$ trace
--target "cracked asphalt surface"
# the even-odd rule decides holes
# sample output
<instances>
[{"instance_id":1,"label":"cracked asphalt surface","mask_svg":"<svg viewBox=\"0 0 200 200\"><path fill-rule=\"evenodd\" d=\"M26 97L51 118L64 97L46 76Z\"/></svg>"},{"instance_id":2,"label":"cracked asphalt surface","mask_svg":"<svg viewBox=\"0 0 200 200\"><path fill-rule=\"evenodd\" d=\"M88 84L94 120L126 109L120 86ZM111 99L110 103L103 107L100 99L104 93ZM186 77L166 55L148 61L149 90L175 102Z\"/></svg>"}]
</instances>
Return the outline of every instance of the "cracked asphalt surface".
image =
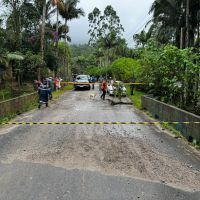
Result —
<instances>
[{"instance_id":1,"label":"cracked asphalt surface","mask_svg":"<svg viewBox=\"0 0 200 200\"><path fill-rule=\"evenodd\" d=\"M112 200L132 199L155 200L159 199L168 200L174 199L181 200L200 200L200 153L189 146L186 142L181 139L176 139L165 130L158 126L146 125L31 125L9 126L0 128L0 200L41 200L45 199L52 200L58 199L63 200ZM26 113L18 117L14 121L39 122L60 122L69 121L73 122L106 121L147 121L152 120L142 112L129 105L118 105L112 106L106 101L102 101L97 94L96 99L90 99L90 94L98 92L96 91L71 91L64 94L59 100L52 103L48 109L44 108Z\"/></svg>"}]
</instances>

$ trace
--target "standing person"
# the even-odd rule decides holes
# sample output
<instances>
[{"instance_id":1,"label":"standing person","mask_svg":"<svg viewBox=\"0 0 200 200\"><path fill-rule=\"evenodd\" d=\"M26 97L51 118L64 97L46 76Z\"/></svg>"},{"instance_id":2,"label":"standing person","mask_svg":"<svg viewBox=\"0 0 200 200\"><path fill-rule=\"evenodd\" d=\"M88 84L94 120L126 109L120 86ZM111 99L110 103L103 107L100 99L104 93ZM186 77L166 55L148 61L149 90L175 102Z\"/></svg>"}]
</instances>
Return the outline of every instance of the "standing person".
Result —
<instances>
[{"instance_id":1,"label":"standing person","mask_svg":"<svg viewBox=\"0 0 200 200\"><path fill-rule=\"evenodd\" d=\"M132 79L130 82L130 95L132 96L133 95L134 87L134 81Z\"/></svg>"},{"instance_id":2,"label":"standing person","mask_svg":"<svg viewBox=\"0 0 200 200\"><path fill-rule=\"evenodd\" d=\"M54 80L55 90L57 91L59 88L59 83L60 81L57 76Z\"/></svg>"},{"instance_id":3,"label":"standing person","mask_svg":"<svg viewBox=\"0 0 200 200\"><path fill-rule=\"evenodd\" d=\"M107 89L107 84L106 80L103 80L102 84L101 85L101 89L103 93L102 92L101 99L105 100L105 97Z\"/></svg>"},{"instance_id":4,"label":"standing person","mask_svg":"<svg viewBox=\"0 0 200 200\"><path fill-rule=\"evenodd\" d=\"M54 83L53 85L52 77L50 77L46 79L47 81L47 85L50 90L50 92L49 97L51 101L53 96L52 95L53 89Z\"/></svg>"},{"instance_id":5,"label":"standing person","mask_svg":"<svg viewBox=\"0 0 200 200\"><path fill-rule=\"evenodd\" d=\"M91 79L92 84L92 88L94 91L95 87L94 85L95 83L95 77L93 75Z\"/></svg>"},{"instance_id":6,"label":"standing person","mask_svg":"<svg viewBox=\"0 0 200 200\"><path fill-rule=\"evenodd\" d=\"M61 82L63 79L59 77L58 80L59 80L58 85L58 89L61 89Z\"/></svg>"},{"instance_id":7,"label":"standing person","mask_svg":"<svg viewBox=\"0 0 200 200\"><path fill-rule=\"evenodd\" d=\"M99 90L99 94L101 98L102 93L101 84L103 83L99 82L99 88L98 86Z\"/></svg>"},{"instance_id":8,"label":"standing person","mask_svg":"<svg viewBox=\"0 0 200 200\"><path fill-rule=\"evenodd\" d=\"M49 78L50 82L50 86L52 93L54 90L54 85L53 78L51 77Z\"/></svg>"},{"instance_id":9,"label":"standing person","mask_svg":"<svg viewBox=\"0 0 200 200\"><path fill-rule=\"evenodd\" d=\"M41 84L41 82L37 80L34 80L34 90L37 91Z\"/></svg>"},{"instance_id":10,"label":"standing person","mask_svg":"<svg viewBox=\"0 0 200 200\"><path fill-rule=\"evenodd\" d=\"M40 109L42 104L43 104L47 105L45 106L48 107L48 103L50 92L51 94L50 89L47 84L47 83L46 79L43 83L43 85L42 83L38 89L39 101L39 103L38 108Z\"/></svg>"}]
</instances>

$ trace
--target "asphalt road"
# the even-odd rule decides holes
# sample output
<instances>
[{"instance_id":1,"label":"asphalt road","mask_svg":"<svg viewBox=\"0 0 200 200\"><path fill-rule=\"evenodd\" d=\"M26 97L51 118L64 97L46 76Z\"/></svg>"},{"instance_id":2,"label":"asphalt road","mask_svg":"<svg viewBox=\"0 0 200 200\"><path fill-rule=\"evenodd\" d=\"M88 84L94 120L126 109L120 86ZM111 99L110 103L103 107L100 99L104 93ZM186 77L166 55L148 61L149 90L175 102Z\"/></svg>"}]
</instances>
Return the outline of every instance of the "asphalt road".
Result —
<instances>
[{"instance_id":1,"label":"asphalt road","mask_svg":"<svg viewBox=\"0 0 200 200\"><path fill-rule=\"evenodd\" d=\"M22 125L20 126L8 126L0 128L0 200L54 200L58 199L63 200L134 200L138 199L147 200L200 200L200 155L198 151L193 149L184 141L180 139L176 139L169 133L158 126L140 125L28 125ZM98 92L96 91L72 91L66 93L57 101L51 103L49 108L43 108L40 110L34 110L18 117L15 121L40 122L85 121L147 121L152 120L142 112L129 105L118 105L112 106L106 101L102 101L98 95L94 99L90 99L90 94Z\"/></svg>"}]
</instances>

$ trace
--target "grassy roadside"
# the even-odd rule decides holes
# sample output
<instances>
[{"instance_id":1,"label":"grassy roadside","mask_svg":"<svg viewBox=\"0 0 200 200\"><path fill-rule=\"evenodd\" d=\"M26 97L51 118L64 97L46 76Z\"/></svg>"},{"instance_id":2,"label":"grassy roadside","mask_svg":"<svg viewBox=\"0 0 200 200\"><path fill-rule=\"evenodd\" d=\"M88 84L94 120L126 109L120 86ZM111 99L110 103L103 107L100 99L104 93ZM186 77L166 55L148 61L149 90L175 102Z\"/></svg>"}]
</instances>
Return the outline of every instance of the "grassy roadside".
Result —
<instances>
[{"instance_id":1,"label":"grassy roadside","mask_svg":"<svg viewBox=\"0 0 200 200\"><path fill-rule=\"evenodd\" d=\"M73 85L65 85L67 86L63 86L62 89L57 91L53 92L53 98L57 99L58 98L67 91L72 90L74 88Z\"/></svg>"},{"instance_id":2,"label":"grassy roadside","mask_svg":"<svg viewBox=\"0 0 200 200\"><path fill-rule=\"evenodd\" d=\"M141 97L147 93L141 91L135 90L134 89L134 94L132 97L130 94L130 87L126 87L127 89L128 96L131 100L132 101L134 106L139 109L142 109L141 101Z\"/></svg>"},{"instance_id":3,"label":"grassy roadside","mask_svg":"<svg viewBox=\"0 0 200 200\"><path fill-rule=\"evenodd\" d=\"M33 101L35 102L31 102L24 106L24 108L19 112L21 113L10 113L4 116L0 116L0 123L4 123L9 121L14 118L18 115L20 114L34 109L37 108L38 104L37 100ZM66 85L68 86L63 86L62 89L57 91L53 92L53 99L57 99L63 94L67 91L72 90L73 88L73 86L71 85Z\"/></svg>"}]
</instances>

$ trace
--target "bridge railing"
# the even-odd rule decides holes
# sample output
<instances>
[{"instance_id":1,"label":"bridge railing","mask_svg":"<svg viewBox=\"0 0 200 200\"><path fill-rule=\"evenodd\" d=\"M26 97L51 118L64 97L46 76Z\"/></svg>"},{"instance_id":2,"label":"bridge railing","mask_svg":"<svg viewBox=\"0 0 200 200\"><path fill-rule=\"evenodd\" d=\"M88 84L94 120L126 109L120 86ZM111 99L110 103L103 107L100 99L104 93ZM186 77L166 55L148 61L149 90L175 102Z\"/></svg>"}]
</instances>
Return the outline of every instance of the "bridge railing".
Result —
<instances>
[{"instance_id":1,"label":"bridge railing","mask_svg":"<svg viewBox=\"0 0 200 200\"><path fill-rule=\"evenodd\" d=\"M143 96L142 99L142 107L147 110L152 114L154 118L158 119L159 121L174 122L200 122L200 116L194 114L183 110L171 105L162 102L150 97L151 96ZM190 123L186 124L176 123L178 124L174 124L174 128L180 132L185 137L189 140L195 141L199 143L200 143L200 124Z\"/></svg>"},{"instance_id":2,"label":"bridge railing","mask_svg":"<svg viewBox=\"0 0 200 200\"><path fill-rule=\"evenodd\" d=\"M37 92L35 92L28 94L24 95L14 98L4 101L0 102L0 117L3 117L7 115L7 114L14 113L20 113L26 109L28 105L37 101L38 97Z\"/></svg>"}]
</instances>

